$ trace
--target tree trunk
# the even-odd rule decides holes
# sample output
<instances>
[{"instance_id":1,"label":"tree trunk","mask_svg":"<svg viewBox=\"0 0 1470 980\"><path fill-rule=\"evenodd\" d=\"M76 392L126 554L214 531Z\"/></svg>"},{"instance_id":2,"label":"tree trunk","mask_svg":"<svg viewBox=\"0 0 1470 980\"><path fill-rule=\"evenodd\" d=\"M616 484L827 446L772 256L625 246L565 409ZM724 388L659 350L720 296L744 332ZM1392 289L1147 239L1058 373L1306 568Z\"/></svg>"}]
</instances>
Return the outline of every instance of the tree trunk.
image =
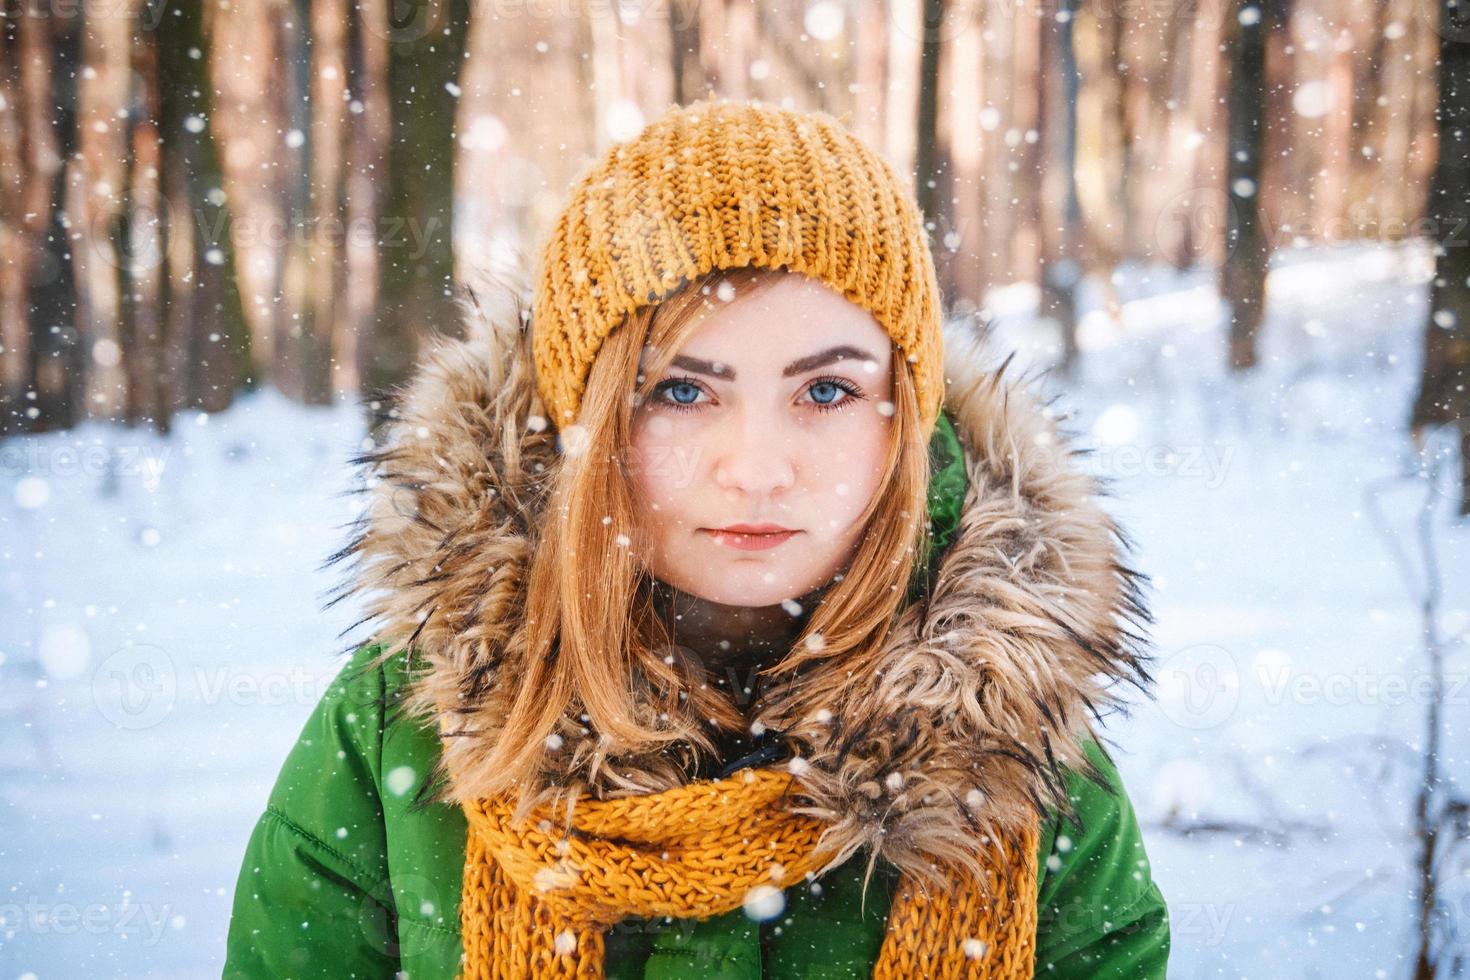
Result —
<instances>
[{"instance_id":1,"label":"tree trunk","mask_svg":"<svg viewBox=\"0 0 1470 980\"><path fill-rule=\"evenodd\" d=\"M701 97L708 91L710 83L702 57L700 16L703 5L699 0L671 0L668 6L671 49L672 83L673 87L672 100L681 106Z\"/></svg>"},{"instance_id":2,"label":"tree trunk","mask_svg":"<svg viewBox=\"0 0 1470 980\"><path fill-rule=\"evenodd\" d=\"M941 31L944 20L946 0L922 0L922 19L920 41L920 65L916 114L915 157L915 186L918 207L928 227L931 249L937 253L939 247L932 232L936 225L938 196L936 192L941 182L939 170L941 156L937 130L940 82L940 67Z\"/></svg>"},{"instance_id":3,"label":"tree trunk","mask_svg":"<svg viewBox=\"0 0 1470 980\"><path fill-rule=\"evenodd\" d=\"M1438 135L1438 158L1426 207L1426 217L1437 242L1436 272L1431 289L1430 315L1425 326L1420 386L1409 419L1414 442L1422 444L1426 427L1455 422L1464 430L1470 423L1470 320L1470 201L1470 8L1441 0ZM1470 458L1462 451L1459 515L1470 515Z\"/></svg>"},{"instance_id":4,"label":"tree trunk","mask_svg":"<svg viewBox=\"0 0 1470 980\"><path fill-rule=\"evenodd\" d=\"M134 35L131 64L133 79L129 98L134 108L128 139L126 188L112 245L121 265L119 321L128 379L125 416L129 425L151 425L163 434L170 431L173 410L184 402L180 392L184 382L177 376L183 358L169 356L165 324L163 282L167 274L167 245L173 233L161 187L162 163L158 125L159 103L159 69L158 40L155 32L139 31ZM187 212L177 217L187 235L189 218Z\"/></svg>"},{"instance_id":5,"label":"tree trunk","mask_svg":"<svg viewBox=\"0 0 1470 980\"><path fill-rule=\"evenodd\" d=\"M25 266L18 278L25 328L23 391L15 392L0 421L0 432L42 431L69 427L81 419L85 364L75 324L77 292L66 214L67 184L74 169L69 165L76 146L76 81L80 63L79 17L23 16L5 22L6 45L19 61L20 92L28 154L22 166L27 170L20 253Z\"/></svg>"},{"instance_id":6,"label":"tree trunk","mask_svg":"<svg viewBox=\"0 0 1470 980\"><path fill-rule=\"evenodd\" d=\"M1040 159L1054 161L1056 170L1042 175L1040 298L1039 314L1057 321L1062 345L1060 372L1069 378L1075 370L1077 351L1077 289L1082 271L1077 244L1081 216L1076 177L1077 155L1077 107L1080 83L1074 43L1077 0L1060 0L1056 15L1043 20L1041 70L1038 86L1042 99L1044 124L1038 126Z\"/></svg>"},{"instance_id":7,"label":"tree trunk","mask_svg":"<svg viewBox=\"0 0 1470 980\"><path fill-rule=\"evenodd\" d=\"M273 379L278 388L292 400L310 403L311 375L316 366L310 340L316 333L310 248L315 210L312 202L314 157L317 134L311 123L314 107L311 101L314 44L312 39L310 0L287 0L276 13L281 64L278 109L286 134L282 151L286 160L281 172L285 236L278 248L277 287L273 293L276 303Z\"/></svg>"},{"instance_id":8,"label":"tree trunk","mask_svg":"<svg viewBox=\"0 0 1470 980\"><path fill-rule=\"evenodd\" d=\"M256 377L238 284L230 226L233 215L223 190L224 180L214 133L210 126L214 109L206 34L210 5L195 3L172 8L157 47L158 119L165 193L173 205L168 212L179 226L168 229L170 262L163 283L170 332L182 351L185 388L179 406L218 412L232 403L237 388L253 386Z\"/></svg>"},{"instance_id":9,"label":"tree trunk","mask_svg":"<svg viewBox=\"0 0 1470 980\"><path fill-rule=\"evenodd\" d=\"M387 89L388 42L382 31L369 29L368 24L386 23L388 0L358 0L347 20L347 86L356 106L350 118L347 172L345 180L347 235L344 245L346 256L342 264L344 325L340 341L335 350L335 388L339 391L361 392L378 297L378 252L375 237L359 234L361 229L381 229L381 209L384 193L380 176L386 171L390 113Z\"/></svg>"},{"instance_id":10,"label":"tree trunk","mask_svg":"<svg viewBox=\"0 0 1470 980\"><path fill-rule=\"evenodd\" d=\"M460 309L456 303L453 258L453 169L458 143L456 129L458 76L469 23L469 0L447 0L421 5L416 17L429 18L433 27L405 29L390 38L389 85L392 120L388 170L389 191L379 243L381 299L364 380L369 396L378 397L407 378L413 367L421 339L439 333L454 337L463 337Z\"/></svg>"},{"instance_id":11,"label":"tree trunk","mask_svg":"<svg viewBox=\"0 0 1470 980\"><path fill-rule=\"evenodd\" d=\"M1269 251L1262 223L1260 203L1267 107L1266 84L1266 37L1280 20L1275 5L1285 0L1239 0L1236 17L1227 24L1225 59L1230 66L1228 94L1229 137L1227 141L1226 192L1229 203L1220 295L1230 311L1229 362L1233 371L1249 368L1257 364L1257 338L1263 319Z\"/></svg>"}]
</instances>

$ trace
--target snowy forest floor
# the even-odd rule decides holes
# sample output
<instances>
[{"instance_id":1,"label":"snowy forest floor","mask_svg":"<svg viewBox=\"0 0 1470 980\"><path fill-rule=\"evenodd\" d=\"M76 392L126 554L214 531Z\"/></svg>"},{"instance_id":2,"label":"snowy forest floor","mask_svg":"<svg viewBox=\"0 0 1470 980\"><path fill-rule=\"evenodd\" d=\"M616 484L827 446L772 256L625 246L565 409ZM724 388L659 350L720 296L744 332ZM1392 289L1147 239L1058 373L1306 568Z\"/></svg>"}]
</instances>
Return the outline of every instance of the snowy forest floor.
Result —
<instances>
[{"instance_id":1,"label":"snowy forest floor","mask_svg":"<svg viewBox=\"0 0 1470 980\"><path fill-rule=\"evenodd\" d=\"M1137 541L1132 563L1150 576L1159 694L1107 730L1172 914L1171 977L1407 977L1412 963L1413 801L1421 765L1428 667L1422 636L1424 565L1417 522L1428 500L1441 598L1437 627L1445 637L1470 629L1470 524L1453 522L1455 450L1440 436L1445 471L1431 490L1403 429L1419 366L1433 253L1412 244L1343 246L1286 252L1274 258L1261 367L1238 379L1224 371L1224 320L1209 273L1126 267L1115 276L1121 322L1099 311L1097 283L1086 282L1078 379L1041 378L1090 454L1085 465L1114 482L1106 504ZM338 573L318 570L360 505L345 459L360 448L365 428L352 404L308 410L265 390L217 416L181 415L169 440L102 424L0 444L0 920L0 977L196 977L218 974L241 853L282 760L341 662L332 657L355 609L319 610ZM1470 652L1463 643L1446 649L1445 770L1470 786ZM1056 340L1035 318L1035 289L1014 286L991 294L999 339L1039 372ZM1441 868L1450 923L1443 941L1470 956L1470 856L1464 848Z\"/></svg>"}]
</instances>

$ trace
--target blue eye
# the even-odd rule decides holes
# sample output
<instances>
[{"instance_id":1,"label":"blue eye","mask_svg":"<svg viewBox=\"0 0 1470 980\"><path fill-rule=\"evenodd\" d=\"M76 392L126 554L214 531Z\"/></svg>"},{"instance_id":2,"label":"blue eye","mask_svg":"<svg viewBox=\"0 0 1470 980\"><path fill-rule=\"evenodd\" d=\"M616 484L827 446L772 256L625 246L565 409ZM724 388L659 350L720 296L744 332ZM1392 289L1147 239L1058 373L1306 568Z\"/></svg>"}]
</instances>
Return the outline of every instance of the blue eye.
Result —
<instances>
[{"instance_id":1,"label":"blue eye","mask_svg":"<svg viewBox=\"0 0 1470 980\"><path fill-rule=\"evenodd\" d=\"M699 404L696 400L701 392L699 385L694 379L685 377L669 379L661 382L654 388L653 399L658 404L679 411L693 411L698 409ZM673 392L681 392L681 395L675 395L671 401L666 395Z\"/></svg>"},{"instance_id":2,"label":"blue eye","mask_svg":"<svg viewBox=\"0 0 1470 980\"><path fill-rule=\"evenodd\" d=\"M865 397L861 389L849 381L835 377L815 379L807 389L813 395L814 403L819 411L834 411L839 410L854 402L861 400ZM838 392L845 396L838 398Z\"/></svg>"},{"instance_id":3,"label":"blue eye","mask_svg":"<svg viewBox=\"0 0 1470 980\"><path fill-rule=\"evenodd\" d=\"M823 405L830 404L837 398L842 390L836 385L830 382L819 382L808 389L811 391L816 402ZM819 391L826 392L825 396L819 395Z\"/></svg>"},{"instance_id":4,"label":"blue eye","mask_svg":"<svg viewBox=\"0 0 1470 980\"><path fill-rule=\"evenodd\" d=\"M674 401L679 404L684 405L692 404L698 397L700 393L699 389L695 386L686 382L680 382L665 389L672 393L680 392L684 394L673 394Z\"/></svg>"}]
</instances>

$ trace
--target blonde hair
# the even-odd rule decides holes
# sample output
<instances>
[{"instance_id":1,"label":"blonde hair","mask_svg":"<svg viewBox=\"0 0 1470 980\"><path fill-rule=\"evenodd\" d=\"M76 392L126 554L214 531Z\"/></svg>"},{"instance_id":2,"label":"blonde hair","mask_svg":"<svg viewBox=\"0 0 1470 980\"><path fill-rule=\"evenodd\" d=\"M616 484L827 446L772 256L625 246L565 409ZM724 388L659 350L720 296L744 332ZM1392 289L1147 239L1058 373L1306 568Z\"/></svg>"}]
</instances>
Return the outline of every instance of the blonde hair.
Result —
<instances>
[{"instance_id":1,"label":"blonde hair","mask_svg":"<svg viewBox=\"0 0 1470 980\"><path fill-rule=\"evenodd\" d=\"M669 749L686 775L695 761L691 748L717 751L704 725L743 730L746 720L729 696L696 676L700 666L682 657L648 596L649 573L638 556L647 553L647 531L635 510L633 485L624 465L635 407L649 396L669 362L700 323L711 293L726 280L744 297L790 272L749 267L709 272L659 303L640 308L606 339L589 373L577 424L560 433L563 446L526 584L526 666L510 683L509 709L484 771L496 774L486 793L519 790L519 813L547 796L559 797L567 787L547 785L556 773L565 781L566 767L545 766L548 741L560 737L587 743L590 731L601 735L601 745L571 746L579 758L600 759L616 769L616 756ZM814 661L841 660L855 672L877 670L888 631L902 608L915 560L927 550L928 441L909 364L899 350L893 358L893 427L880 487L859 519L868 525L840 578L815 606L787 656L759 671L783 685L782 722L794 722L840 702L843 691L830 670L826 682L801 667ZM629 793L668 788L628 786Z\"/></svg>"}]
</instances>

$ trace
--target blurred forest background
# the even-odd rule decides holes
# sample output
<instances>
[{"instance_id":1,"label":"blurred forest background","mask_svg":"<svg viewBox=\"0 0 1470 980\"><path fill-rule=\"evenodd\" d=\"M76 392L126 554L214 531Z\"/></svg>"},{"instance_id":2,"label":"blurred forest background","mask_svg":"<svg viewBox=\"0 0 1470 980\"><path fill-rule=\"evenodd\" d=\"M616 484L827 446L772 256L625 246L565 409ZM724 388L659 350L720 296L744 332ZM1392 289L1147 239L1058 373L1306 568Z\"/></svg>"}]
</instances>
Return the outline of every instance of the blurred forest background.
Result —
<instances>
[{"instance_id":1,"label":"blurred forest background","mask_svg":"<svg viewBox=\"0 0 1470 980\"><path fill-rule=\"evenodd\" d=\"M1460 0L186 0L0 0L0 869L0 973L188 978L218 973L239 857L281 761L340 664L332 655L358 610L326 605L323 567L362 505L345 461L368 445L427 340L463 332L460 298L527 266L575 175L669 106L714 94L832 112L909 176L925 216L950 314L981 319L1077 414L1088 468L1119 481L1107 505L1133 533L1155 591L1158 696L1109 728L1172 916L1171 977L1466 976L1470 964L1470 393L1470 2Z\"/></svg>"},{"instance_id":2,"label":"blurred forest background","mask_svg":"<svg viewBox=\"0 0 1470 980\"><path fill-rule=\"evenodd\" d=\"M832 111L910 175L929 225L947 302L956 311L979 309L988 286L1022 280L1041 286L1041 313L1059 324L1065 369L1078 356L1075 286L1131 258L1212 269L1232 318L1224 357L1235 370L1254 365L1271 253L1286 244L1424 238L1445 245L1425 337L1424 381L1408 426L1453 422L1465 416L1464 368L1470 360L1470 231L1470 13L1445 0L807 0L756 4L731 0L261 0L182 3L165 0L24 0L0 20L0 432L48 430L99 417L166 430L178 409L222 410L240 390L267 384L308 405L353 392L368 402L407 374L424 331L458 332L454 288L527 256L570 181L610 141L628 138L666 105L715 93Z\"/></svg>"}]
</instances>

